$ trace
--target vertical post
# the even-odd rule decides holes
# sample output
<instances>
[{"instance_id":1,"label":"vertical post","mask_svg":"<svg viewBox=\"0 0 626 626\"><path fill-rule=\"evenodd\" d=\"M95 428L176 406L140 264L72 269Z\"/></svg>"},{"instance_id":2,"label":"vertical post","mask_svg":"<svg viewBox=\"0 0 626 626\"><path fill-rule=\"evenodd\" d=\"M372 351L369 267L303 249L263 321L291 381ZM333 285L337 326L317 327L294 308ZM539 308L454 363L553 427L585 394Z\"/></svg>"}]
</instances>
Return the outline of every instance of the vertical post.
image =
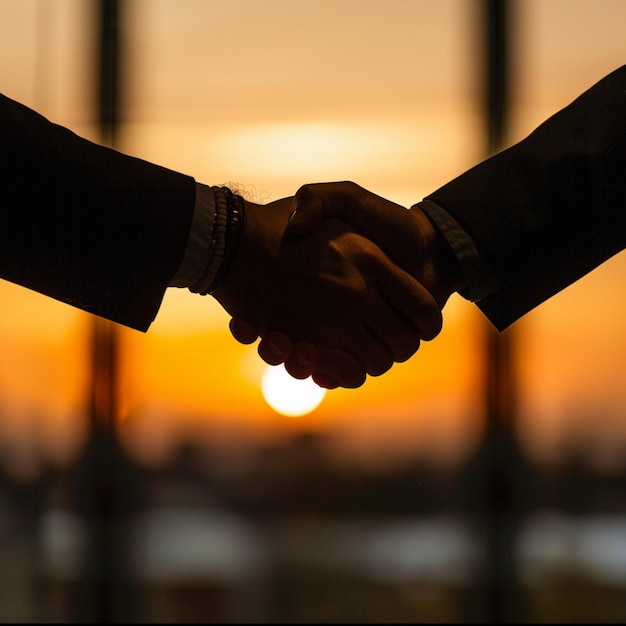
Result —
<instances>
[{"instance_id":1,"label":"vertical post","mask_svg":"<svg viewBox=\"0 0 626 626\"><path fill-rule=\"evenodd\" d=\"M119 18L119 0L98 0L99 8L99 55L98 70L99 74L98 89L98 114L101 137L103 142L113 146L116 141L116 133L119 121L120 91L119 87L120 75L120 41L118 24Z\"/></svg>"},{"instance_id":2,"label":"vertical post","mask_svg":"<svg viewBox=\"0 0 626 626\"><path fill-rule=\"evenodd\" d=\"M119 118L119 66L120 60L118 24L119 0L98 0L98 12L99 32L97 69L98 74L97 89L98 116L100 139L102 143L114 148L117 138L117 129ZM118 335L116 327L106 320L94 317L92 364L93 375L92 412L94 430L113 433L117 419L118 399L117 395L118 347Z\"/></svg>"},{"instance_id":3,"label":"vertical post","mask_svg":"<svg viewBox=\"0 0 626 626\"><path fill-rule=\"evenodd\" d=\"M508 23L509 5L508 0L485 0L485 37L484 74L485 78L484 89L484 114L486 125L487 150L490 155L503 147L506 136L508 123L509 105L509 42Z\"/></svg>"},{"instance_id":4,"label":"vertical post","mask_svg":"<svg viewBox=\"0 0 626 626\"><path fill-rule=\"evenodd\" d=\"M130 581L128 554L128 527L133 513L140 504L140 490L135 469L129 461L121 448L117 437L118 408L119 331L114 323L94 316L91 337L91 391L89 404L91 424L90 438L77 469L75 496L76 508L84 521L87 533L83 572L73 591L69 608L72 621L107 623L123 622L131 623L137 620L138 605L136 591ZM97 95L98 117L101 143L115 147L119 118L120 42L118 29L120 4L118 0L97 0L98 39L97 46Z\"/></svg>"},{"instance_id":5,"label":"vertical post","mask_svg":"<svg viewBox=\"0 0 626 626\"><path fill-rule=\"evenodd\" d=\"M492 623L507 623L524 621L524 609L518 576L515 549L520 514L517 489L519 480L520 458L514 428L514 417L516 409L516 394L514 368L514 332L510 329L500 335L490 325L486 330L487 367L486 386L486 409L487 419L484 450L485 460L484 527L486 533L485 620ZM503 148L508 131L510 74L509 25L510 2L506 0L484 0L485 19L484 94L484 115L486 127L486 147L488 156Z\"/></svg>"}]
</instances>

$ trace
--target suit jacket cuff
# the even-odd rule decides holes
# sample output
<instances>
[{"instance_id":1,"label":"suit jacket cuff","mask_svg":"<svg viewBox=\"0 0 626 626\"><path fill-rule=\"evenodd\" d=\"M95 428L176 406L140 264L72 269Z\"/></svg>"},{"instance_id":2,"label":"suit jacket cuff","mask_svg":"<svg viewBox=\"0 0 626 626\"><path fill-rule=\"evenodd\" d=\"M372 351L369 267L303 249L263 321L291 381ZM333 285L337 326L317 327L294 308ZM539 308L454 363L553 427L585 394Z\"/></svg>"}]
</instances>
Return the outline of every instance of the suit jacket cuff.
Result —
<instances>
[{"instance_id":1,"label":"suit jacket cuff","mask_svg":"<svg viewBox=\"0 0 626 626\"><path fill-rule=\"evenodd\" d=\"M496 291L500 284L496 276L482 256L471 237L449 213L430 199L426 199L414 206L421 208L448 242L460 265L466 280L467 288L459 293L465 298L473 302L479 301Z\"/></svg>"}]
</instances>

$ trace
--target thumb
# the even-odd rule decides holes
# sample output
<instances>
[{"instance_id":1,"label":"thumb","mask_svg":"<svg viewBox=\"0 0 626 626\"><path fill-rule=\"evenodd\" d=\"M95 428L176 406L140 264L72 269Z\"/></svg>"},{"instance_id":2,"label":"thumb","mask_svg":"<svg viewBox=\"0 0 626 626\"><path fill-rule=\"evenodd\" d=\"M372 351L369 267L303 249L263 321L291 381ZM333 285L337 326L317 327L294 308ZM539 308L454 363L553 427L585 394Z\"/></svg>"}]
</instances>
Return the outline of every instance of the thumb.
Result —
<instances>
[{"instance_id":1,"label":"thumb","mask_svg":"<svg viewBox=\"0 0 626 626\"><path fill-rule=\"evenodd\" d=\"M285 236L300 236L312 233L325 216L324 202L319 198L301 189L296 194L294 198L294 209L288 221L285 231Z\"/></svg>"}]
</instances>

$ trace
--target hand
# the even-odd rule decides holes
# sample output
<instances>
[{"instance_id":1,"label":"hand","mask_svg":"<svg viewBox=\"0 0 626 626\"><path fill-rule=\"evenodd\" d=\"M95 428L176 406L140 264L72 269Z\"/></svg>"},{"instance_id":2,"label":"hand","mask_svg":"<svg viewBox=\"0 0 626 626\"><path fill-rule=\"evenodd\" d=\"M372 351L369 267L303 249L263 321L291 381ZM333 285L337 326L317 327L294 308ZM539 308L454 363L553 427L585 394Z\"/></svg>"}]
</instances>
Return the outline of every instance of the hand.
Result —
<instances>
[{"instance_id":1,"label":"hand","mask_svg":"<svg viewBox=\"0 0 626 626\"><path fill-rule=\"evenodd\" d=\"M425 214L418 207L409 210L372 193L351 182L304 185L297 191L294 201L295 208L285 231L285 238L289 239L311 233L325 218L336 217L344 221L380 246L389 256L423 284L434 296L441 310L450 295L463 287L462 275L448 245L434 228ZM315 374L319 359L315 346L308 344L294 344L285 333L274 332L261 339L258 352L266 361L276 364L284 361L287 370L293 375L300 378ZM255 327L246 320L235 317L231 322L231 331L236 339L245 343L254 341L258 334Z\"/></svg>"},{"instance_id":2,"label":"hand","mask_svg":"<svg viewBox=\"0 0 626 626\"><path fill-rule=\"evenodd\" d=\"M293 209L293 199L288 198L265 205L246 203L244 229L237 253L227 274L213 295L235 319L247 320L263 338L268 338L278 330L305 351L304 361L313 362L318 382L354 387L363 384L366 374L379 375L388 370L394 362L406 360L418 349L421 340L433 338L441 329L441 315L438 305L426 289L388 259L374 243L352 232L341 222L332 219L324 220L309 236L284 239L283 234ZM263 339L259 346L259 353L268 363L273 360L267 342ZM294 366L297 370L297 353L293 353ZM314 349L307 357L306 347Z\"/></svg>"},{"instance_id":3,"label":"hand","mask_svg":"<svg viewBox=\"0 0 626 626\"><path fill-rule=\"evenodd\" d=\"M367 190L352 182L305 184L297 192L294 199L294 210L285 231L285 237L301 236L312 232L324 219L333 217L347 223L353 229L379 246L390 258L414 277L435 297L441 310L451 294L463 288L463 278L458 265L448 245L419 207L407 209Z\"/></svg>"}]
</instances>

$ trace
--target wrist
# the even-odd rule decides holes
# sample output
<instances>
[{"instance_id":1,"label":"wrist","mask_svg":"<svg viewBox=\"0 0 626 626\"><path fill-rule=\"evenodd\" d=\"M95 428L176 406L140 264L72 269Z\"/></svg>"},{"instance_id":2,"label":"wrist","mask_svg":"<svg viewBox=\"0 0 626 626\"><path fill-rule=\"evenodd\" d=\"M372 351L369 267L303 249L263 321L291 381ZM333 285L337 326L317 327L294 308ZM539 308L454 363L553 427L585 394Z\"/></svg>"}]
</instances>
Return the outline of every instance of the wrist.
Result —
<instances>
[{"instance_id":1,"label":"wrist","mask_svg":"<svg viewBox=\"0 0 626 626\"><path fill-rule=\"evenodd\" d=\"M448 297L454 293L463 290L467 285L461 266L452 248L443 234L433 225L436 242L436 261L439 280L443 287Z\"/></svg>"},{"instance_id":2,"label":"wrist","mask_svg":"<svg viewBox=\"0 0 626 626\"><path fill-rule=\"evenodd\" d=\"M211 187L215 200L215 213L210 242L208 246L205 269L199 279L189 287L190 291L204 295L212 294L226 275L232 263L243 230L244 208L243 199L226 187Z\"/></svg>"},{"instance_id":3,"label":"wrist","mask_svg":"<svg viewBox=\"0 0 626 626\"><path fill-rule=\"evenodd\" d=\"M411 215L417 220L420 237L420 245L425 261L423 265L423 274L420 278L425 286L431 293L441 309L452 294L464 289L466 285L465 277L460 264L451 246L443 234L424 211L417 205L409 209Z\"/></svg>"}]
</instances>

